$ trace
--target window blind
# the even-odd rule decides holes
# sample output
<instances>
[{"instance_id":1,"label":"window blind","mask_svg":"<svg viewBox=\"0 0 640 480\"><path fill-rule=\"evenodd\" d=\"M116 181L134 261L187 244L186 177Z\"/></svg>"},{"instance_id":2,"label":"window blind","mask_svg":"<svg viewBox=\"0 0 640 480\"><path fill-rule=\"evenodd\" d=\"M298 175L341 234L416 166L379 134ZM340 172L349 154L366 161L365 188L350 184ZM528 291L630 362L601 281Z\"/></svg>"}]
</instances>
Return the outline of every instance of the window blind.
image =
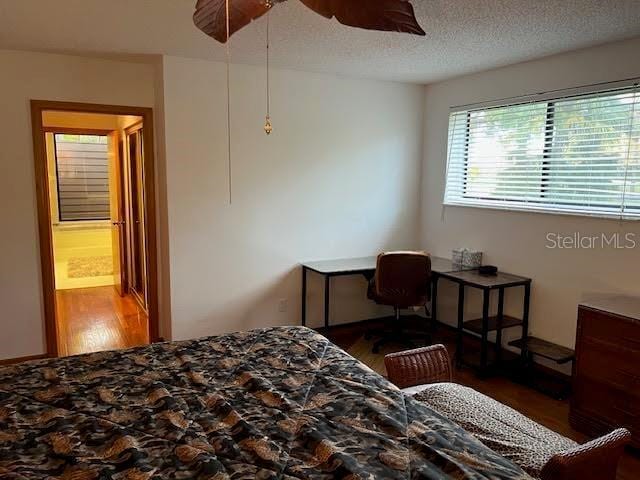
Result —
<instances>
[{"instance_id":1,"label":"window blind","mask_svg":"<svg viewBox=\"0 0 640 480\"><path fill-rule=\"evenodd\" d=\"M617 216L636 219L640 218L640 91L637 84L623 88L545 100L482 108L468 108L451 113L449 125L447 173L444 204L531 210L590 215Z\"/></svg>"},{"instance_id":2,"label":"window blind","mask_svg":"<svg viewBox=\"0 0 640 480\"><path fill-rule=\"evenodd\" d=\"M55 144L59 213L61 221L96 220L106 220L110 218L108 155L107 137L98 135L79 135L55 134Z\"/></svg>"}]
</instances>

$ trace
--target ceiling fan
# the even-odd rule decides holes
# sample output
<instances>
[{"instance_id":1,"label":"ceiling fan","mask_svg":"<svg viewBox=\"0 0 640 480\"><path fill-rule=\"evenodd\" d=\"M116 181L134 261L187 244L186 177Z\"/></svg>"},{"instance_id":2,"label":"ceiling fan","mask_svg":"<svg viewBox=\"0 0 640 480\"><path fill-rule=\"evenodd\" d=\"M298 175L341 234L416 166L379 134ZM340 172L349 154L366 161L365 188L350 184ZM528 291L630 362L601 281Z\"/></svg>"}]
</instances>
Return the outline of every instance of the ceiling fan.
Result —
<instances>
[{"instance_id":1,"label":"ceiling fan","mask_svg":"<svg viewBox=\"0 0 640 480\"><path fill-rule=\"evenodd\" d=\"M424 36L425 32L420 26L415 16L413 7L409 0L299 0L305 5L315 12L329 19L335 18L344 25L370 30L402 32ZM230 0L227 6L227 0L198 0L194 17L194 24L206 34L224 44L231 35L265 14L278 3L282 3L287 0ZM229 21L227 26L227 8L229 8Z\"/></svg>"}]
</instances>

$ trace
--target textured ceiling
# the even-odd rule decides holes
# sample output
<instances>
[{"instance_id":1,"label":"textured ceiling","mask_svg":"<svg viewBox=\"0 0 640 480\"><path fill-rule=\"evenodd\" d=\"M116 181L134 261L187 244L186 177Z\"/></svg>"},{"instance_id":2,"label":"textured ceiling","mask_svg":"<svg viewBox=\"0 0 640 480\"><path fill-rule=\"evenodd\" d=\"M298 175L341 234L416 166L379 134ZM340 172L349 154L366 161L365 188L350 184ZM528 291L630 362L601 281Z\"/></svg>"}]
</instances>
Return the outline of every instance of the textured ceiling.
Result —
<instances>
[{"instance_id":1,"label":"textured ceiling","mask_svg":"<svg viewBox=\"0 0 640 480\"><path fill-rule=\"evenodd\" d=\"M562 52L640 35L640 0L412 0L420 23L427 32L427 37L357 30L326 20L305 7L297 0L289 0L273 9L271 16L273 64L282 67L390 80L424 83ZM224 48L195 29L191 19L196 0L0 0L0 48L39 50L84 54L115 55L146 55L163 54L224 60ZM264 64L265 20L261 19L232 37L232 56L235 63Z\"/></svg>"}]
</instances>

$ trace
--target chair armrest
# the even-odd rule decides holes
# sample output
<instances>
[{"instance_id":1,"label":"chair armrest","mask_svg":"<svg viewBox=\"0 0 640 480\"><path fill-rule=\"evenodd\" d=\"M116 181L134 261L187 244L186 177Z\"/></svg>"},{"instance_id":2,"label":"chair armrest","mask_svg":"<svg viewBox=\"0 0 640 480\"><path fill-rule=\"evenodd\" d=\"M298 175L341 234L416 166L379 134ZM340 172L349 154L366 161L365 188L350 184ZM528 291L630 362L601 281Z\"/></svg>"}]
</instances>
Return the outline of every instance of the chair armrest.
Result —
<instances>
[{"instance_id":1,"label":"chair armrest","mask_svg":"<svg viewBox=\"0 0 640 480\"><path fill-rule=\"evenodd\" d=\"M385 356L385 364L389 380L400 388L405 388L420 385L441 382L450 382L452 378L451 363L449 355L446 349L443 345L434 345L430 346L402 352L393 353Z\"/></svg>"},{"instance_id":2,"label":"chair armrest","mask_svg":"<svg viewBox=\"0 0 640 480\"><path fill-rule=\"evenodd\" d=\"M546 463L541 472L541 480L615 480L618 462L625 447L630 441L631 435L627 429L621 428L606 435L562 453L555 455Z\"/></svg>"}]
</instances>

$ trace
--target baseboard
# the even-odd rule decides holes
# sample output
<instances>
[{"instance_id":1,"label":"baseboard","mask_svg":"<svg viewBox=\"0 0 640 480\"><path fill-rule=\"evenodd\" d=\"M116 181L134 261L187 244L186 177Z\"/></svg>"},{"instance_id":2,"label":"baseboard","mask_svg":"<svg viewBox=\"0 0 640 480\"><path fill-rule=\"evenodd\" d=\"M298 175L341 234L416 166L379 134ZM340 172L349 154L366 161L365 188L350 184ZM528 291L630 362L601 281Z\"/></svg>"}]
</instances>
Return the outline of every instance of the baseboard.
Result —
<instances>
[{"instance_id":1,"label":"baseboard","mask_svg":"<svg viewBox=\"0 0 640 480\"><path fill-rule=\"evenodd\" d=\"M41 354L37 355L28 356L13 358L0 360L0 366L3 366L16 364L29 361L38 360L49 358L48 354Z\"/></svg>"}]
</instances>

